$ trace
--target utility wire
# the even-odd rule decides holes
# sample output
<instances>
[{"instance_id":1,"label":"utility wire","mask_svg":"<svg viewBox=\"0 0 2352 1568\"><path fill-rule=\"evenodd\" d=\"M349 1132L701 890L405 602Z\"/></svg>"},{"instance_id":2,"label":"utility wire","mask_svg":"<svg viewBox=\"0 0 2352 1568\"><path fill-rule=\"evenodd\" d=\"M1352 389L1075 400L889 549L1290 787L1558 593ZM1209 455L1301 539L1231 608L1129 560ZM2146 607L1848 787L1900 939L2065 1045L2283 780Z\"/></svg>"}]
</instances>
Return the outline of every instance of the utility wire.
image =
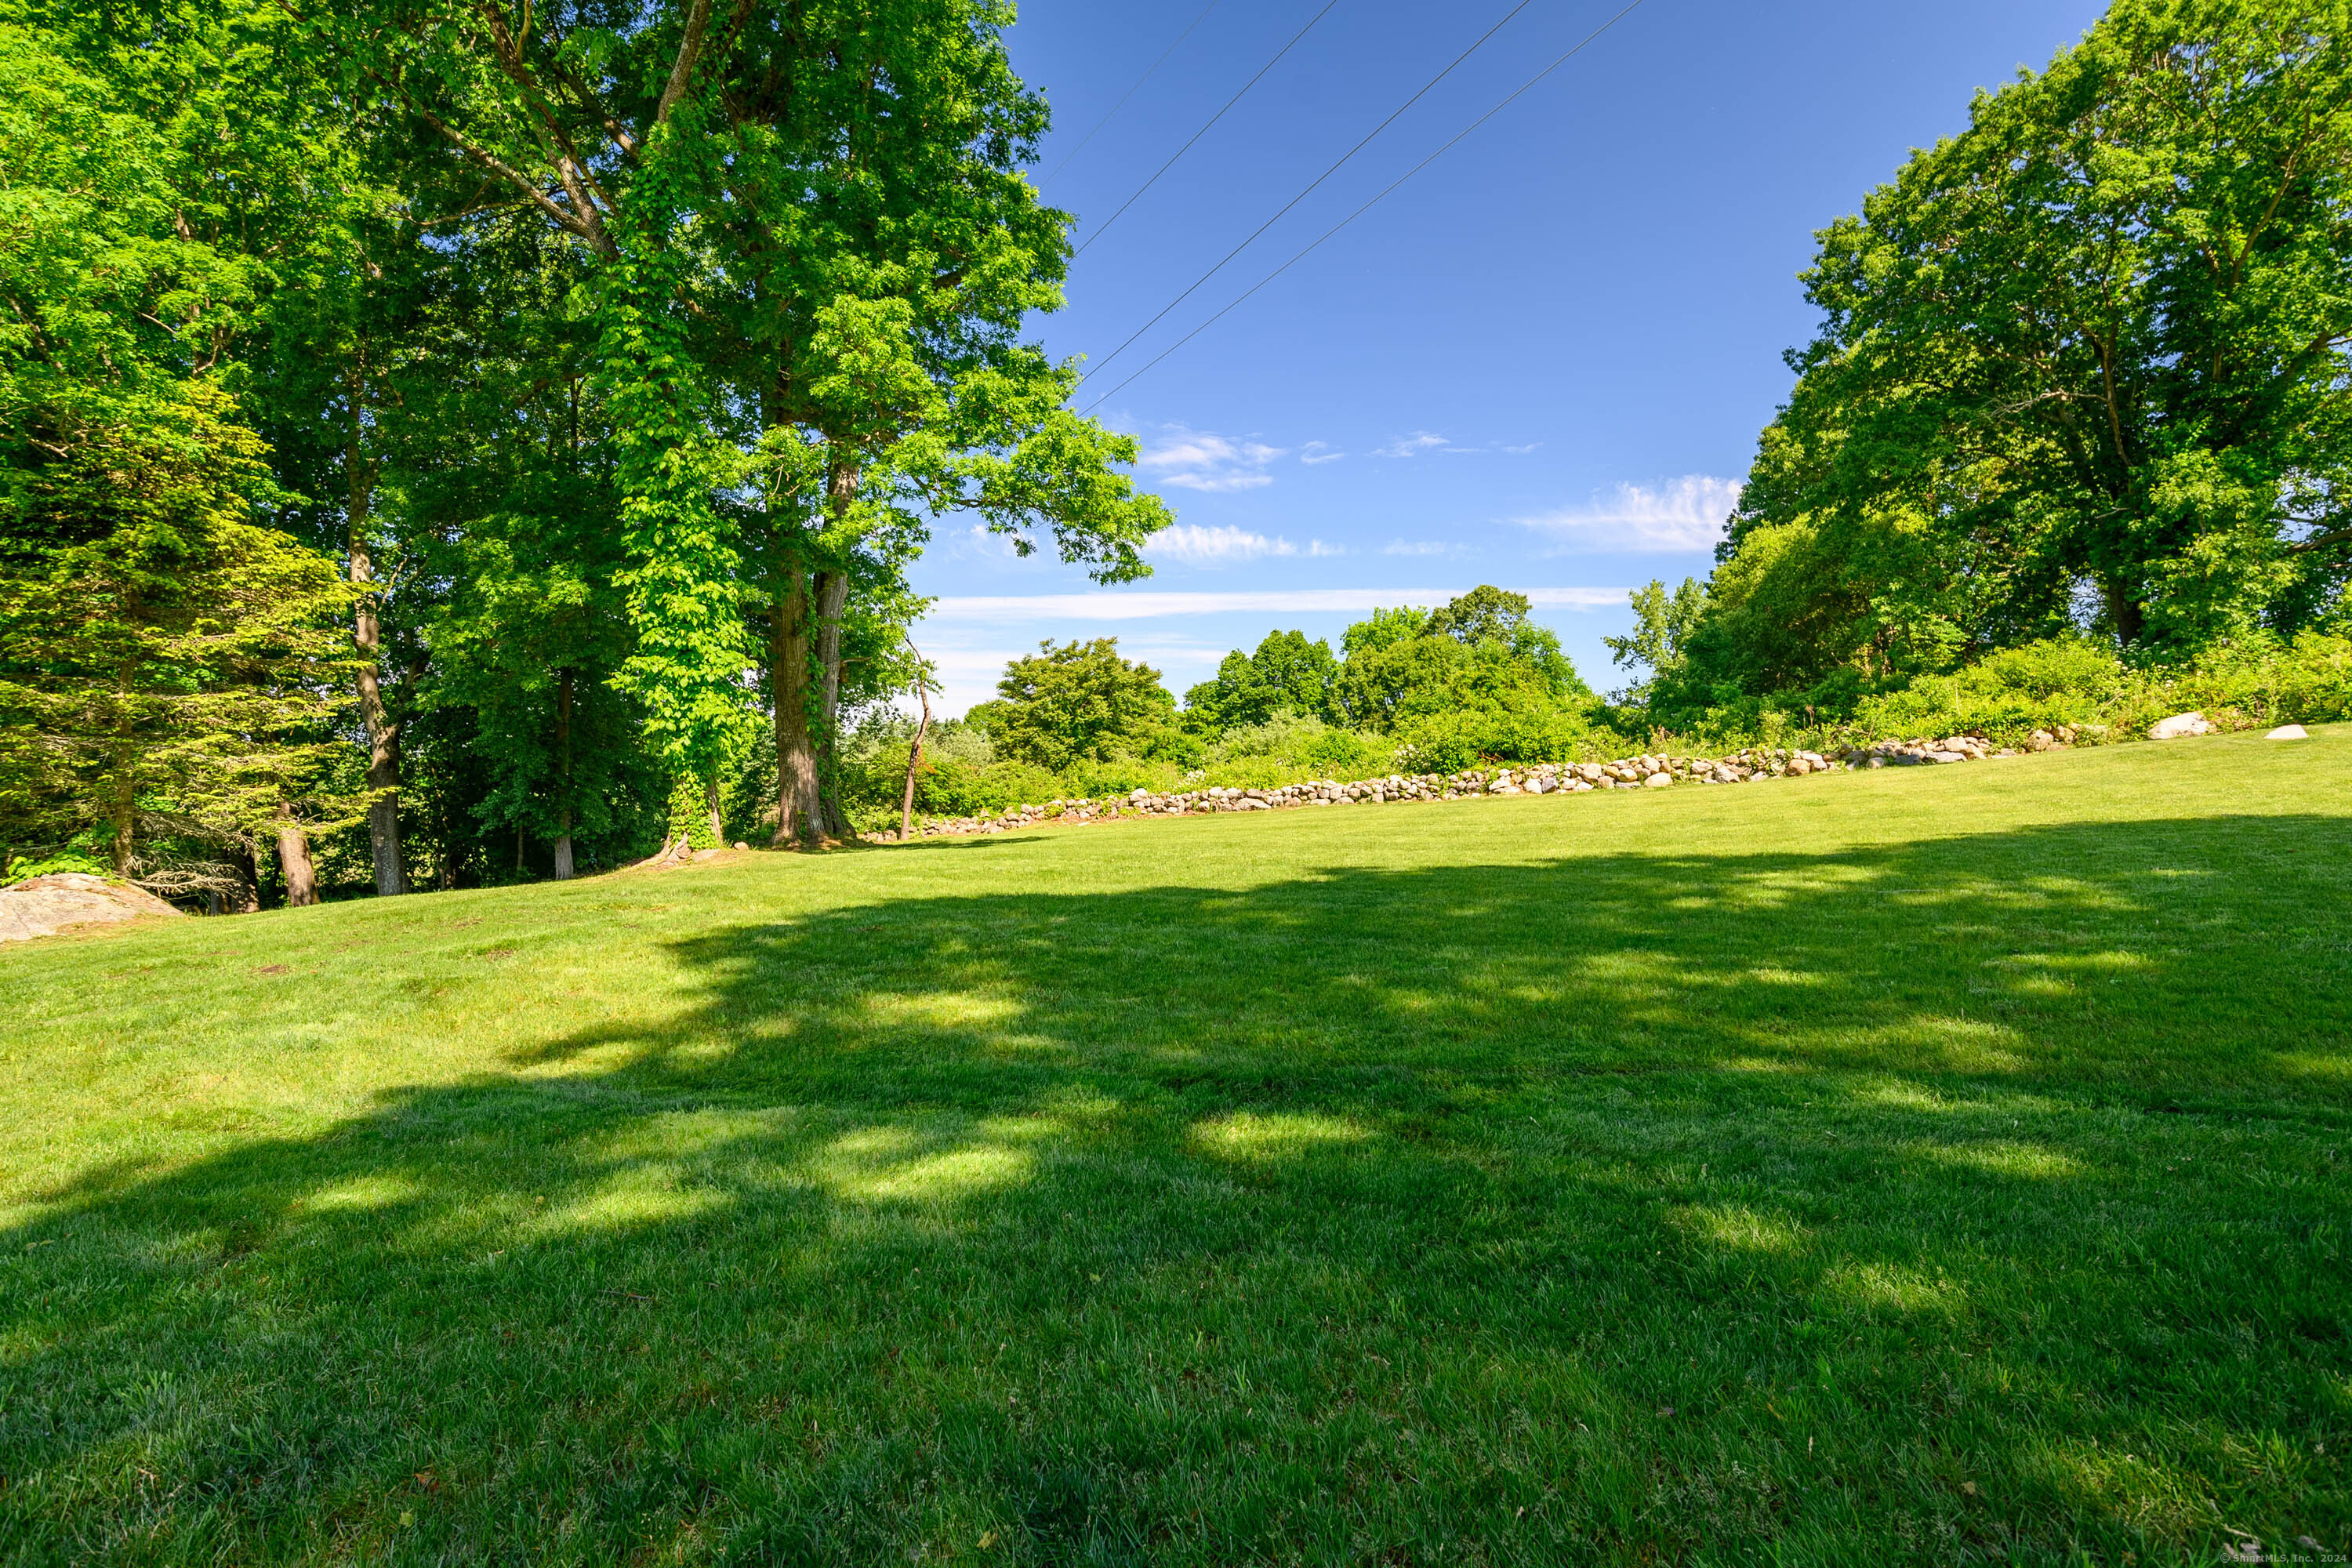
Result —
<instances>
[{"instance_id":1,"label":"utility wire","mask_svg":"<svg viewBox=\"0 0 2352 1568\"><path fill-rule=\"evenodd\" d=\"M1285 262L1087 406L1087 415L1307 257L1372 207L1571 59L1644 1L1633 0L1490 110Z\"/></svg>"},{"instance_id":2,"label":"utility wire","mask_svg":"<svg viewBox=\"0 0 2352 1568\"><path fill-rule=\"evenodd\" d=\"M1199 141L1339 2L1328 0L1319 11L1183 144L1072 254L1080 255L1097 240Z\"/></svg>"},{"instance_id":3,"label":"utility wire","mask_svg":"<svg viewBox=\"0 0 2352 1568\"><path fill-rule=\"evenodd\" d=\"M1468 47L1250 235L1080 378L1081 383L1114 360L1289 212L1468 58L1534 0L1519 0L1516 5Z\"/></svg>"},{"instance_id":4,"label":"utility wire","mask_svg":"<svg viewBox=\"0 0 2352 1568\"><path fill-rule=\"evenodd\" d=\"M1038 184L1040 189L1050 183L1094 138L1157 71L1165 61L1214 10L1221 0L1210 0L1209 4L1131 86L1111 108Z\"/></svg>"}]
</instances>

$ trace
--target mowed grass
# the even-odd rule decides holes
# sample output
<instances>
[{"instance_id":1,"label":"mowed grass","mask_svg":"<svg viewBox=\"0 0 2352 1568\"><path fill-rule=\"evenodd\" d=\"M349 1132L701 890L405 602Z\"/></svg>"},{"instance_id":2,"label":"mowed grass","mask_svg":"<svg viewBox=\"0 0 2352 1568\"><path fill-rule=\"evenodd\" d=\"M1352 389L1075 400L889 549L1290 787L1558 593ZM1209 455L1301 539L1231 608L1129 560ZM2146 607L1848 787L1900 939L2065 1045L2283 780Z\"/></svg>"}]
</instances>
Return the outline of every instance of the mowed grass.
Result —
<instances>
[{"instance_id":1,"label":"mowed grass","mask_svg":"<svg viewBox=\"0 0 2352 1568\"><path fill-rule=\"evenodd\" d=\"M2297 745L2231 738L1736 787L1296 812L1010 835L115 931L0 952L0 1562L879 1563L2209 1562L2249 1541L2314 1560L2351 1544L2352 729Z\"/></svg>"}]
</instances>

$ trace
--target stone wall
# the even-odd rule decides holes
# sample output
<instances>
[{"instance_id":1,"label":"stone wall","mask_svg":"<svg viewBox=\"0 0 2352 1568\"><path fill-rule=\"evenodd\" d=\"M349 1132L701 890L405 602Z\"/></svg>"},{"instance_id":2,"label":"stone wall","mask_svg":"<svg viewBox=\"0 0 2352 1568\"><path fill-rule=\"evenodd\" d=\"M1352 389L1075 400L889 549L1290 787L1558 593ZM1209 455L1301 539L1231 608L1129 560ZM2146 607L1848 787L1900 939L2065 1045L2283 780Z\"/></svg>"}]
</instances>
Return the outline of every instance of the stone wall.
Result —
<instances>
[{"instance_id":1,"label":"stone wall","mask_svg":"<svg viewBox=\"0 0 2352 1568\"><path fill-rule=\"evenodd\" d=\"M1717 758L1650 754L1600 763L1549 763L1468 771L1451 774L1393 774L1349 782L1312 781L1269 788L1210 787L1164 794L1139 789L1121 798L1058 800L1020 807L1001 816L960 818L920 825L921 837L991 834L1055 823L1072 825L1130 819L1496 796L1578 794L1601 790L1764 783L1828 772L1900 765L1949 764L2063 747L2076 740L2072 731L2037 731L2025 748L1996 748L1981 737L1965 735L1877 742L1829 754L1802 750L1752 748ZM890 841L896 834L868 835L877 841Z\"/></svg>"}]
</instances>

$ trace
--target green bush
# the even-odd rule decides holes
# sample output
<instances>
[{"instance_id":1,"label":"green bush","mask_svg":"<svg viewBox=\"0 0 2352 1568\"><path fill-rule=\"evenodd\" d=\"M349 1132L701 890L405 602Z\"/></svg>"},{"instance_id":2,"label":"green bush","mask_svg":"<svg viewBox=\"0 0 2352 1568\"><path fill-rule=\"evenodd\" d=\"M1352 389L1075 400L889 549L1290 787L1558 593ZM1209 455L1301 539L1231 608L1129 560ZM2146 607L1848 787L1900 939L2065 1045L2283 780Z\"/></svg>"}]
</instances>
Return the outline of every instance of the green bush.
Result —
<instances>
[{"instance_id":1,"label":"green bush","mask_svg":"<svg viewBox=\"0 0 2352 1568\"><path fill-rule=\"evenodd\" d=\"M1917 676L1903 685L1835 700L1822 689L1750 698L1706 710L1697 722L1677 714L1674 742L1681 749L1728 751L1749 745L1832 747L1860 741L1974 733L2004 744L2021 744L2034 731L2070 728L2084 742L2137 740L2157 721L2180 712L2198 710L2223 730L2352 719L2352 637L2310 631L2288 645L2263 637L2212 649L2195 665L2133 668L2098 640L2078 637L2058 637L2000 651L1952 673ZM1623 711L1634 728L1645 714L1639 709Z\"/></svg>"}]
</instances>

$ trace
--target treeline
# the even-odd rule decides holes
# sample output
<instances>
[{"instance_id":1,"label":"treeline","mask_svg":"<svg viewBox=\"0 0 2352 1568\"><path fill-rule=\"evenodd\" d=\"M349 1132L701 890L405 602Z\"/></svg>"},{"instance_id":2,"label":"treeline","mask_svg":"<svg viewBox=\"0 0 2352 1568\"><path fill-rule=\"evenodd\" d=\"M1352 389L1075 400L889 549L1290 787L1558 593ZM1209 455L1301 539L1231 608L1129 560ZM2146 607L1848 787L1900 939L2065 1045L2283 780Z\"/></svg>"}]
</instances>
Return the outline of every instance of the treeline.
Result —
<instances>
[{"instance_id":1,"label":"treeline","mask_svg":"<svg viewBox=\"0 0 2352 1568\"><path fill-rule=\"evenodd\" d=\"M1415 772L1459 770L1481 760L1556 758L1603 752L1622 740L1610 726L1614 713L1580 678L1551 631L1534 623L1528 597L1486 584L1435 608L1382 608L1343 630L1340 651L1295 630L1271 633L1254 649L1229 653L1213 679L1191 687L1180 705L1155 668L1120 657L1114 638L1047 644L1008 666L996 699L925 733L918 760L912 722L898 711L873 711L848 743L847 790L856 825L868 830L895 823L913 762L915 810L925 816L960 816L1051 799L1202 783L1266 786L1308 777L1352 777L1401 766Z\"/></svg>"},{"instance_id":2,"label":"treeline","mask_svg":"<svg viewBox=\"0 0 2352 1568\"><path fill-rule=\"evenodd\" d=\"M2340 0L2125 0L2045 70L1977 99L1967 131L1916 155L1853 216L1825 228L1803 285L1824 319L1814 341L1788 356L1799 377L1790 400L1765 432L1711 578L1636 594L1637 630L1613 648L1637 679L1627 695L1656 726L1694 731L1842 721L1999 681L1980 669L2004 650L2034 648L2035 689L2066 668L2079 691L2179 681L2220 694L2318 679L2339 659L2352 547L2352 10Z\"/></svg>"},{"instance_id":3,"label":"treeline","mask_svg":"<svg viewBox=\"0 0 2352 1568\"><path fill-rule=\"evenodd\" d=\"M1648 750L1727 754L1757 745L1832 751L1881 741L1972 734L2017 747L2062 728L2086 744L2141 738L2157 721L2195 708L2223 728L2352 720L2352 637L2309 630L2290 645L2268 638L2210 648L2195 661L2134 666L2109 643L2076 634L2000 649L1944 674L1917 674L1830 710L1760 700L1711 709L1669 729L1654 705L1596 696L1577 677L1549 632L1529 623L1526 597L1486 586L1435 610L1384 609L1345 629L1341 653L1292 630L1226 657L1215 679L1192 687L1181 707L1150 666L1120 657L1114 638L1046 646L1010 665L996 699L946 724L923 726L887 708L871 709L845 742L845 798L858 831L890 831L908 807L921 819L996 815L1019 805L1218 785L1266 788L1308 781L1456 772L1477 765L1605 761Z\"/></svg>"},{"instance_id":4,"label":"treeline","mask_svg":"<svg viewBox=\"0 0 2352 1568\"><path fill-rule=\"evenodd\" d=\"M226 909L315 899L321 885L451 886L625 861L681 831L799 842L843 833L842 715L918 678L905 574L937 519L958 513L1114 582L1145 571L1138 547L1168 516L1125 475L1133 443L1068 410L1076 368L1048 361L1021 332L1028 313L1058 306L1071 216L1043 205L1024 176L1047 111L1008 66L993 0L523 5L425 0L293 8L253 0L0 5L0 845L11 872L89 864Z\"/></svg>"}]
</instances>

